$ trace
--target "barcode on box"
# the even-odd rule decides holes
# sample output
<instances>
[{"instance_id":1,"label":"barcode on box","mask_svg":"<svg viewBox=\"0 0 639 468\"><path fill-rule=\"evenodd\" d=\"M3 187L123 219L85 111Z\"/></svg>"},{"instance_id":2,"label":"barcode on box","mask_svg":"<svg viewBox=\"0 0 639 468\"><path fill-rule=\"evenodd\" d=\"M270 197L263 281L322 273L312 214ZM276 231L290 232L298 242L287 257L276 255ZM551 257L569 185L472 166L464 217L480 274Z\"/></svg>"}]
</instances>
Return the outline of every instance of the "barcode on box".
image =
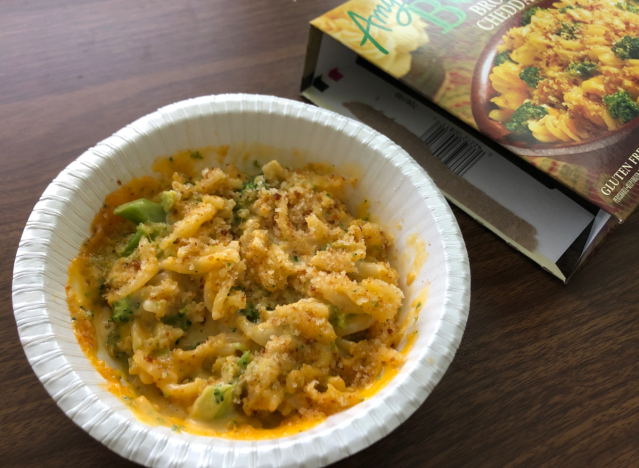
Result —
<instances>
[{"instance_id":1,"label":"barcode on box","mask_svg":"<svg viewBox=\"0 0 639 468\"><path fill-rule=\"evenodd\" d=\"M419 138L427 144L433 155L456 174L462 176L487 153L477 144L471 141L450 125L439 121L437 121Z\"/></svg>"}]
</instances>

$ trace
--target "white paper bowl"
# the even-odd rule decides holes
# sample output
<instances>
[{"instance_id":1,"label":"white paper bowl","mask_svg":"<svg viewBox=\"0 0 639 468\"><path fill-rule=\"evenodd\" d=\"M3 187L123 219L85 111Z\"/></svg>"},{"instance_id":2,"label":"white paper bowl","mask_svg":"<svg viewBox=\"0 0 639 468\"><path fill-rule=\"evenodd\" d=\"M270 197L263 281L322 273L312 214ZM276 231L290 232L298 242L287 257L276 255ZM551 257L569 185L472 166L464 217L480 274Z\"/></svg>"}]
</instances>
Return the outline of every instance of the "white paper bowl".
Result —
<instances>
[{"instance_id":1,"label":"white paper bowl","mask_svg":"<svg viewBox=\"0 0 639 468\"><path fill-rule=\"evenodd\" d=\"M391 432L423 403L453 359L465 328L470 300L470 274L466 250L457 224L446 201L425 172L400 147L367 126L334 113L297 102L272 97L248 95L205 96L173 104L140 119L82 154L48 186L29 218L16 256L13 281L13 306L22 345L33 370L60 408L77 424L97 440L124 457L150 467L320 467L360 451ZM388 226L400 253L406 248L407 237L416 231L425 240L429 256L404 304L410 304L424 282L430 282L430 296L418 319L419 336L400 372L379 394L298 435L273 440L237 441L174 433L168 427L150 427L139 422L121 401L107 391L102 378L85 357L73 333L65 293L68 266L89 234L90 223L107 194L118 188L117 179L123 182L150 173L153 159L182 149L242 142L257 142L289 150L296 148L309 155L306 160L337 164L358 163L366 169L348 203L351 209L366 197L376 200L370 210ZM398 263L401 278L406 278L407 270ZM395 225L402 220L401 231Z\"/></svg>"}]
</instances>

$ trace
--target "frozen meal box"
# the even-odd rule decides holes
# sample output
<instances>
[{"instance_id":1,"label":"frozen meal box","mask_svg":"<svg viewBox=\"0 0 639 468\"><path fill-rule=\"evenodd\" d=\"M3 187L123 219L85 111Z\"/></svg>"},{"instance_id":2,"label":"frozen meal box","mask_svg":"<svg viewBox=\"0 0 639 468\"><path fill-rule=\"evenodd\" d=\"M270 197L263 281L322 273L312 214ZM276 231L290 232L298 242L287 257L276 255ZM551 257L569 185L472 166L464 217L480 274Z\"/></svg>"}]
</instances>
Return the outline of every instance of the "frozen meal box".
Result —
<instances>
[{"instance_id":1,"label":"frozen meal box","mask_svg":"<svg viewBox=\"0 0 639 468\"><path fill-rule=\"evenodd\" d=\"M639 4L629 0L565 0L561 2L516 0L351 0L311 22L301 93L316 104L364 122L403 146L426 170L449 200L564 282L568 280L612 230L628 218L639 202Z\"/></svg>"}]
</instances>

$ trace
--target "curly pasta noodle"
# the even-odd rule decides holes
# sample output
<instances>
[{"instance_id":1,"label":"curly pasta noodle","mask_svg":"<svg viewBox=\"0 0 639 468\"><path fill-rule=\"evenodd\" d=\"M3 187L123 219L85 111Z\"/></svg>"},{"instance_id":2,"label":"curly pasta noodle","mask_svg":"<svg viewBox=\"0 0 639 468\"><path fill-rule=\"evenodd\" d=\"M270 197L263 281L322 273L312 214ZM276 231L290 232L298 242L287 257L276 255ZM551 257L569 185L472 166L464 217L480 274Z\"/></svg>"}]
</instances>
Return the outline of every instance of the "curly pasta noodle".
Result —
<instances>
[{"instance_id":1,"label":"curly pasta noodle","mask_svg":"<svg viewBox=\"0 0 639 468\"><path fill-rule=\"evenodd\" d=\"M490 78L493 88L500 94L491 100L498 108L491 111L489 117L493 120L504 123L509 131L544 143L567 142L580 142L619 128L639 115L637 100L639 96L639 4L614 0L566 0L553 4L552 8L533 8L524 13L521 26L510 29L497 49L498 53Z\"/></svg>"}]
</instances>

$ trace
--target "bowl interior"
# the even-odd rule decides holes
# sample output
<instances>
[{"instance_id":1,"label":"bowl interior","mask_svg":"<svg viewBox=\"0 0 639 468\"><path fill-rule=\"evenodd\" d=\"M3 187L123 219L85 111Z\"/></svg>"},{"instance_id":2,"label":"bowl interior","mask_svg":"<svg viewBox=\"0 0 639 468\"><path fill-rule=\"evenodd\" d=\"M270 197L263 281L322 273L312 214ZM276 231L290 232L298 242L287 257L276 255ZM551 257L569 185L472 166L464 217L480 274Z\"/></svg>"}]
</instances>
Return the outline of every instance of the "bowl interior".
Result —
<instances>
[{"instance_id":1,"label":"bowl interior","mask_svg":"<svg viewBox=\"0 0 639 468\"><path fill-rule=\"evenodd\" d=\"M27 224L16 259L13 290L14 308L23 347L36 373L61 408L89 434L123 456L149 466L208 466L215 460L215 466L322 466L354 453L390 432L421 404L448 367L464 331L469 301L469 272L465 249L456 223L447 204L426 174L404 151L373 130L342 116L292 101L261 96L229 95L198 98L168 106L131 124L82 155L55 179L44 193ZM165 427L151 427L138 422L122 402L105 389L104 380L85 358L73 334L64 292L68 266L89 233L90 223L106 195L134 177L153 174L150 167L154 159L187 148L227 145L234 147L225 161L209 161L212 166L233 162L242 167L271 156L256 148L255 143L279 149L276 156L283 164L295 167L308 162L325 162L355 174L360 181L348 193L349 208L353 209L366 198L372 199L371 211L394 237L397 252L410 251L409 236L415 233L425 241L428 257L411 287L405 285L410 263L399 258L394 266L399 270L406 306L427 287L430 294L417 323L418 337L399 375L375 397L336 415L312 429L288 438L247 442L177 434Z\"/></svg>"}]
</instances>

